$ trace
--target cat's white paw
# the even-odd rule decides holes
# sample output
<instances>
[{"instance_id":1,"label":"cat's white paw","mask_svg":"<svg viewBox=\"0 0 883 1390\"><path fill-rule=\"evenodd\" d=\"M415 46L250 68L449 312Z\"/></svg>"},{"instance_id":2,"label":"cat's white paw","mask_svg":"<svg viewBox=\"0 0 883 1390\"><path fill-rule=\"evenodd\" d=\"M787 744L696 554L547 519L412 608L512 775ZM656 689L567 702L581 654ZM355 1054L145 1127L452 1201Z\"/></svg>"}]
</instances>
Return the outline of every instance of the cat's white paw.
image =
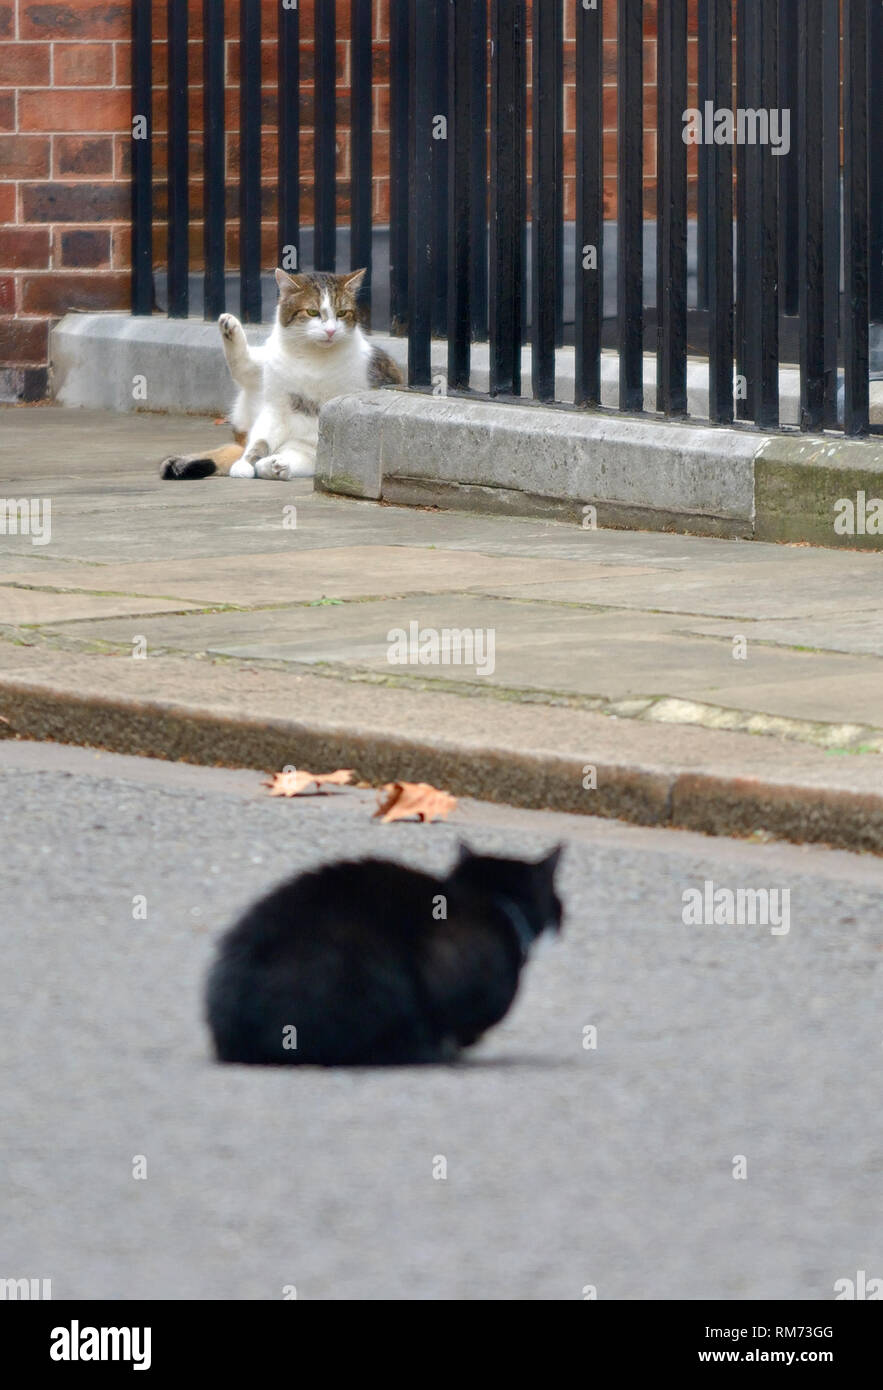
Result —
<instances>
[{"instance_id":1,"label":"cat's white paw","mask_svg":"<svg viewBox=\"0 0 883 1390\"><path fill-rule=\"evenodd\" d=\"M239 459L231 466L229 476L235 478L255 478L255 470L253 466L244 459Z\"/></svg>"},{"instance_id":2,"label":"cat's white paw","mask_svg":"<svg viewBox=\"0 0 883 1390\"><path fill-rule=\"evenodd\" d=\"M232 344L240 339L245 343L244 329L238 319L232 314L225 313L219 317L218 324L223 340L227 343Z\"/></svg>"},{"instance_id":3,"label":"cat's white paw","mask_svg":"<svg viewBox=\"0 0 883 1390\"><path fill-rule=\"evenodd\" d=\"M256 465L256 473L260 478L283 481L287 481L298 475L293 471L289 461L282 455L270 455L258 461Z\"/></svg>"}]
</instances>

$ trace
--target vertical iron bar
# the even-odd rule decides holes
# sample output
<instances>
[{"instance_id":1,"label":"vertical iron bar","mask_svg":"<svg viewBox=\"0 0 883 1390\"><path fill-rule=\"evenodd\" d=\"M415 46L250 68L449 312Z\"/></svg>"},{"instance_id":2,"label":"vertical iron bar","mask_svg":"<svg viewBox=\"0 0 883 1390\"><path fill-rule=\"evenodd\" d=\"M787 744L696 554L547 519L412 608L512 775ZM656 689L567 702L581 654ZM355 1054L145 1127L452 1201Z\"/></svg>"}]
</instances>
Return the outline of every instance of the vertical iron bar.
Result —
<instances>
[{"instance_id":1,"label":"vertical iron bar","mask_svg":"<svg viewBox=\"0 0 883 1390\"><path fill-rule=\"evenodd\" d=\"M314 269L333 272L336 267L336 13L335 0L315 0L315 104L314 127L315 149L315 208Z\"/></svg>"},{"instance_id":2,"label":"vertical iron bar","mask_svg":"<svg viewBox=\"0 0 883 1390\"><path fill-rule=\"evenodd\" d=\"M868 124L870 182L869 193L870 241L869 252L869 275L870 319L876 322L883 322L883 130L878 111L876 119ZM869 82L869 100L879 92L880 67L883 62L883 5L873 2L869 7L868 28Z\"/></svg>"},{"instance_id":3,"label":"vertical iron bar","mask_svg":"<svg viewBox=\"0 0 883 1390\"><path fill-rule=\"evenodd\" d=\"M643 407L643 65L642 56L643 0L618 0L618 237L617 308L619 332L619 406L623 411L641 411Z\"/></svg>"},{"instance_id":4,"label":"vertical iron bar","mask_svg":"<svg viewBox=\"0 0 883 1390\"><path fill-rule=\"evenodd\" d=\"M597 10L584 10L580 0L576 1L576 148L575 305L575 405L596 407L601 401L601 337L603 314L603 0L598 0Z\"/></svg>"},{"instance_id":5,"label":"vertical iron bar","mask_svg":"<svg viewBox=\"0 0 883 1390\"><path fill-rule=\"evenodd\" d=\"M740 414L751 417L759 426L778 425L778 172L770 144L760 143L764 120L769 121L777 104L777 4L756 0L740 0L739 9L742 87L737 104L744 116L744 130L737 126L736 137L745 175L739 201L740 241L744 249L744 273L740 275L740 293L744 293L744 305L740 318L740 371L747 379L747 398L740 402Z\"/></svg>"},{"instance_id":6,"label":"vertical iron bar","mask_svg":"<svg viewBox=\"0 0 883 1390\"><path fill-rule=\"evenodd\" d=\"M490 394L521 395L521 347L523 339L523 295L526 200L525 154L526 131L525 120L525 0L491 0L492 59L491 78L491 201L490 224Z\"/></svg>"},{"instance_id":7,"label":"vertical iron bar","mask_svg":"<svg viewBox=\"0 0 883 1390\"><path fill-rule=\"evenodd\" d=\"M286 7L283 0L279 0L278 19L278 165L279 175L278 260L281 267L289 272L301 269L300 223L300 10Z\"/></svg>"},{"instance_id":8,"label":"vertical iron bar","mask_svg":"<svg viewBox=\"0 0 883 1390\"><path fill-rule=\"evenodd\" d=\"M736 370L745 388L737 395L736 414L741 420L754 417L755 353L758 332L751 320L754 303L748 292L750 278L756 271L756 222L758 211L749 186L750 171L748 149L741 141L736 146L737 237L737 274L735 326L736 334ZM759 0L733 0L737 8L737 107L753 106L755 82L753 76L755 68L759 71L758 41L755 22Z\"/></svg>"},{"instance_id":9,"label":"vertical iron bar","mask_svg":"<svg viewBox=\"0 0 883 1390\"><path fill-rule=\"evenodd\" d=\"M241 0L240 22L240 315L244 322L260 322L262 317L261 266L261 0Z\"/></svg>"},{"instance_id":10,"label":"vertical iron bar","mask_svg":"<svg viewBox=\"0 0 883 1390\"><path fill-rule=\"evenodd\" d=\"M475 340L486 340L488 335L488 194L487 181L488 175L487 136L488 102L487 83L488 17L487 0L472 0L472 16L473 22L471 42L473 59L472 74L472 147L471 158L472 180L471 207L472 230L471 297L472 331Z\"/></svg>"},{"instance_id":11,"label":"vertical iron bar","mask_svg":"<svg viewBox=\"0 0 883 1390\"><path fill-rule=\"evenodd\" d=\"M711 151L704 143L698 147L697 228L697 309L705 311L708 307L708 283L709 265L708 226L713 213L713 188L711 182ZM697 85L698 109L704 113L706 102L712 95L709 35L710 29L708 4L703 3L698 6L697 53L698 60Z\"/></svg>"},{"instance_id":12,"label":"vertical iron bar","mask_svg":"<svg viewBox=\"0 0 883 1390\"><path fill-rule=\"evenodd\" d=\"M557 90L558 65L556 47L560 28L556 22L557 0L547 0L546 5L534 3L532 21L532 156L531 299L532 390L535 399L552 402L555 392L555 356L558 271L558 225L557 214L559 161L557 155Z\"/></svg>"},{"instance_id":13,"label":"vertical iron bar","mask_svg":"<svg viewBox=\"0 0 883 1390\"><path fill-rule=\"evenodd\" d=\"M372 190L373 65L372 46L372 0L352 0L351 19L351 119L350 123L351 207L350 269L366 269L359 297L361 319L370 324L372 265Z\"/></svg>"},{"instance_id":14,"label":"vertical iron bar","mask_svg":"<svg viewBox=\"0 0 883 1390\"><path fill-rule=\"evenodd\" d=\"M226 221L225 129L225 92L224 71L225 65L224 6L213 0L203 0L204 164L203 190L204 208L204 316L206 320L216 319L225 309L225 245Z\"/></svg>"},{"instance_id":15,"label":"vertical iron bar","mask_svg":"<svg viewBox=\"0 0 883 1390\"><path fill-rule=\"evenodd\" d=\"M408 295L409 225L410 98L411 80L409 35L411 6L408 0L398 0L390 6L390 224L389 235L390 257L390 332L401 335L407 329Z\"/></svg>"},{"instance_id":16,"label":"vertical iron bar","mask_svg":"<svg viewBox=\"0 0 883 1390\"><path fill-rule=\"evenodd\" d=\"M822 149L824 129L818 115L822 108L823 16L821 4L802 3L798 13L798 62L795 76L804 95L797 137L798 144L800 368L800 429L819 429L823 426L825 395L824 293L825 275L834 271L824 261L824 189Z\"/></svg>"},{"instance_id":17,"label":"vertical iron bar","mask_svg":"<svg viewBox=\"0 0 883 1390\"><path fill-rule=\"evenodd\" d=\"M687 152L683 137L683 115L687 98L687 0L669 0L659 8L658 59L657 254L657 302L658 324L657 368L657 409L668 416L687 414Z\"/></svg>"},{"instance_id":18,"label":"vertical iron bar","mask_svg":"<svg viewBox=\"0 0 883 1390\"><path fill-rule=\"evenodd\" d=\"M435 47L436 35L435 12L421 0L410 0L410 60L411 80L410 133L408 317L409 341L408 365L410 385L427 386L431 384L431 340L433 297L432 283L434 214L432 190L433 166L433 117L435 113Z\"/></svg>"},{"instance_id":19,"label":"vertical iron bar","mask_svg":"<svg viewBox=\"0 0 883 1390\"><path fill-rule=\"evenodd\" d=\"M433 299L432 322L434 335L441 337L447 330L448 218L448 185L449 143L446 135L442 135L441 122L434 120L432 146L433 247L432 252L433 278ZM448 31L449 6L446 0L423 0L434 12L435 34L434 44L435 60L433 71L434 103L433 116L447 121L450 115L448 104L448 58L449 54Z\"/></svg>"},{"instance_id":20,"label":"vertical iron bar","mask_svg":"<svg viewBox=\"0 0 883 1390\"><path fill-rule=\"evenodd\" d=\"M471 205L473 179L471 158L474 135L472 106L474 57L472 41L476 0L446 0L450 11L449 34L449 168L448 271L448 384L455 389L468 389L470 382L471 335L472 239L474 230Z\"/></svg>"},{"instance_id":21,"label":"vertical iron bar","mask_svg":"<svg viewBox=\"0 0 883 1390\"><path fill-rule=\"evenodd\" d=\"M778 107L790 113L792 147L789 153L777 158L779 179L780 215L779 257L781 270L780 281L783 314L794 316L799 312L799 285L804 263L798 251L801 199L799 193L800 132L804 127L800 94L805 89L798 75L798 20L806 8L816 10L817 4L807 5L805 0L778 0L779 10L779 76ZM813 112L817 126L820 107Z\"/></svg>"},{"instance_id":22,"label":"vertical iron bar","mask_svg":"<svg viewBox=\"0 0 883 1390\"><path fill-rule=\"evenodd\" d=\"M555 346L562 346L564 342L564 156L563 142L564 122L564 43L563 6L568 0L554 0L553 11L555 30L554 46L556 63L554 116L555 120L556 190L555 208L556 264L555 302Z\"/></svg>"},{"instance_id":23,"label":"vertical iron bar","mask_svg":"<svg viewBox=\"0 0 883 1390\"><path fill-rule=\"evenodd\" d=\"M712 196L708 222L709 390L709 417L713 423L730 423L733 418L733 147L729 144L714 144L710 149L709 180ZM732 100L732 0L709 0L709 44L712 63L709 99L716 109L730 107Z\"/></svg>"},{"instance_id":24,"label":"vertical iron bar","mask_svg":"<svg viewBox=\"0 0 883 1390\"><path fill-rule=\"evenodd\" d=\"M845 302L843 331L845 386L844 430L847 435L867 434L869 424L869 273L868 126L868 0L843 0L844 243Z\"/></svg>"},{"instance_id":25,"label":"vertical iron bar","mask_svg":"<svg viewBox=\"0 0 883 1390\"><path fill-rule=\"evenodd\" d=\"M824 190L824 206L825 324L824 331L825 353L825 426L835 428L838 424L838 355L840 335L841 211L841 195L840 34L840 0L823 0L823 85L822 106Z\"/></svg>"},{"instance_id":26,"label":"vertical iron bar","mask_svg":"<svg viewBox=\"0 0 883 1390\"><path fill-rule=\"evenodd\" d=\"M152 110L152 0L143 0L132 8L132 173L131 196L132 234L132 283L131 294L132 312L136 315L150 315L153 307L152 164L153 115Z\"/></svg>"},{"instance_id":27,"label":"vertical iron bar","mask_svg":"<svg viewBox=\"0 0 883 1390\"><path fill-rule=\"evenodd\" d=\"M168 0L167 18L168 59L168 311L171 318L187 317L189 304L189 115L188 46L188 0Z\"/></svg>"},{"instance_id":28,"label":"vertical iron bar","mask_svg":"<svg viewBox=\"0 0 883 1390\"><path fill-rule=\"evenodd\" d=\"M779 423L779 292L778 165L782 155L773 155L771 144L757 146L760 187L760 297L758 321L760 330L759 351L760 364L759 395L756 402L755 421L761 427L777 427ZM767 0L761 5L760 24L761 53L760 110L772 121L778 98L778 7Z\"/></svg>"}]
</instances>

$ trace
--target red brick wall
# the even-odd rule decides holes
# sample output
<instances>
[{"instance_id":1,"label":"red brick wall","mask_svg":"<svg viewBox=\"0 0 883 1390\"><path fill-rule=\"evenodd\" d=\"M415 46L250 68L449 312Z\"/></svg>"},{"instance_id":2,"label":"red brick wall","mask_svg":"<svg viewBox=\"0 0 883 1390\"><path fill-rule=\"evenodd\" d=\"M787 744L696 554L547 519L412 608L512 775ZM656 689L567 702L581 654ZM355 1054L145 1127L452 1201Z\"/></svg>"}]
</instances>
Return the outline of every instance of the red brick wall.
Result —
<instances>
[{"instance_id":1,"label":"red brick wall","mask_svg":"<svg viewBox=\"0 0 883 1390\"><path fill-rule=\"evenodd\" d=\"M130 116L129 74L129 0L77 0L69 5L36 0L0 0L0 399L38 399L46 393L49 325L70 308L125 308L129 300L129 188L123 169Z\"/></svg>"},{"instance_id":2,"label":"red brick wall","mask_svg":"<svg viewBox=\"0 0 883 1390\"><path fill-rule=\"evenodd\" d=\"M0 399L38 399L46 393L49 327L66 310L128 308L131 235L129 230L130 0L0 0ZM264 83L262 165L264 187L263 262L269 268L276 258L276 48L277 0L263 0L262 70ZM374 124L374 214L377 221L387 221L389 208L389 103L387 30L390 0L376 4ZM201 56L202 0L189 0L191 104L191 254L193 270L202 265L202 60ZM238 3L226 0L228 259L234 266L239 256L235 188L238 172ZM167 149L165 3L154 0L154 161L156 217L164 216ZM341 218L349 214L349 0L338 0L338 208ZM313 0L300 0L302 55L301 117L302 218L312 221L312 62ZM616 4L608 0L605 9L605 216L616 216ZM648 214L655 210L656 0L645 0L645 204ZM574 216L574 0L565 0L565 211ZM696 0L691 0L689 75L694 84L697 65ZM163 263L166 227L157 220L154 239L155 264ZM691 171L695 176L695 149L690 149ZM691 182L691 208L695 200L695 178Z\"/></svg>"}]
</instances>

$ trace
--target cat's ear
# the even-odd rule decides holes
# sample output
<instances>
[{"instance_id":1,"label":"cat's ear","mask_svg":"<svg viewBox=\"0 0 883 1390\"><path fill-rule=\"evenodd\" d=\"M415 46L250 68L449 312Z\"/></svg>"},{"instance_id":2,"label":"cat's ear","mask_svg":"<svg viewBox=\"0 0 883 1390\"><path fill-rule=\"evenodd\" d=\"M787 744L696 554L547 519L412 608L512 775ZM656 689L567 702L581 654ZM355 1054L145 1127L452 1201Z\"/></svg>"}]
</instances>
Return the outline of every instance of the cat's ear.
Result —
<instances>
[{"instance_id":1,"label":"cat's ear","mask_svg":"<svg viewBox=\"0 0 883 1390\"><path fill-rule=\"evenodd\" d=\"M287 295L292 293L301 291L304 287L304 282L296 276L291 276L279 267L275 272L276 283L282 295Z\"/></svg>"},{"instance_id":2,"label":"cat's ear","mask_svg":"<svg viewBox=\"0 0 883 1390\"><path fill-rule=\"evenodd\" d=\"M469 846L461 840L458 844L458 864L462 864L475 857Z\"/></svg>"},{"instance_id":3,"label":"cat's ear","mask_svg":"<svg viewBox=\"0 0 883 1390\"><path fill-rule=\"evenodd\" d=\"M538 866L544 870L551 881L553 877L556 869L564 846L559 844L550 854L540 861Z\"/></svg>"},{"instance_id":4,"label":"cat's ear","mask_svg":"<svg viewBox=\"0 0 883 1390\"><path fill-rule=\"evenodd\" d=\"M363 268L344 275L341 278L344 289L353 295L357 294L362 285L365 276L367 272L367 268Z\"/></svg>"}]
</instances>

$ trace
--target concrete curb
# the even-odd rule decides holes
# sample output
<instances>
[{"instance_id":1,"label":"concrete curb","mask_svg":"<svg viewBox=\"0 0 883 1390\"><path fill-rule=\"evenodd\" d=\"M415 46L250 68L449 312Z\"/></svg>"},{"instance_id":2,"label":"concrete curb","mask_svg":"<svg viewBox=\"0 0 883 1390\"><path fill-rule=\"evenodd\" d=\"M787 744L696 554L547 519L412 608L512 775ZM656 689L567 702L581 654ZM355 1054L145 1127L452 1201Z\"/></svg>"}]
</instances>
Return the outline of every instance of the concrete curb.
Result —
<instances>
[{"instance_id":1,"label":"concrete curb","mask_svg":"<svg viewBox=\"0 0 883 1390\"><path fill-rule=\"evenodd\" d=\"M775 435L652 419L397 392L351 394L328 403L321 415L317 486L327 492L404 504L526 514L582 522L590 505L597 525L865 549L883 548L883 442L826 436ZM853 507L857 525L838 534L834 522L846 502ZM871 516L872 500L879 499L879 522Z\"/></svg>"},{"instance_id":2,"label":"concrete curb","mask_svg":"<svg viewBox=\"0 0 883 1390\"><path fill-rule=\"evenodd\" d=\"M870 499L883 499L883 441L876 442L813 436L775 436L764 442L755 459L756 539L780 542L807 542L817 545L864 549L883 549L883 500L880 505L881 520L879 534L862 533L860 528L869 524ZM840 501L851 504L854 529L839 534L833 530L833 517L844 509L836 507Z\"/></svg>"},{"instance_id":3,"label":"concrete curb","mask_svg":"<svg viewBox=\"0 0 883 1390\"><path fill-rule=\"evenodd\" d=\"M754 528L754 457L768 436L653 420L395 392L349 394L329 403L322 412L316 484L325 491L404 502L435 500L447 506L458 489L466 489L465 501L473 507L493 507L495 491L503 493L510 507L516 494L524 500L520 510L547 512L567 507L581 520L583 505L595 505L599 525L680 529L705 535L752 536Z\"/></svg>"},{"instance_id":4,"label":"concrete curb","mask_svg":"<svg viewBox=\"0 0 883 1390\"><path fill-rule=\"evenodd\" d=\"M793 784L685 769L613 761L596 763L597 787L588 801L582 789L583 759L438 738L399 735L367 727L225 714L173 702L77 694L26 682L0 679L0 707L7 722L0 727L6 736L98 747L114 752L215 766L279 768L295 758L302 767L355 767L360 779L377 785L396 779L433 782L460 796L530 808L600 816L650 826L688 829L714 835L745 836L761 826L768 835L798 843L824 843L839 848L883 854L883 796L805 782Z\"/></svg>"}]
</instances>

